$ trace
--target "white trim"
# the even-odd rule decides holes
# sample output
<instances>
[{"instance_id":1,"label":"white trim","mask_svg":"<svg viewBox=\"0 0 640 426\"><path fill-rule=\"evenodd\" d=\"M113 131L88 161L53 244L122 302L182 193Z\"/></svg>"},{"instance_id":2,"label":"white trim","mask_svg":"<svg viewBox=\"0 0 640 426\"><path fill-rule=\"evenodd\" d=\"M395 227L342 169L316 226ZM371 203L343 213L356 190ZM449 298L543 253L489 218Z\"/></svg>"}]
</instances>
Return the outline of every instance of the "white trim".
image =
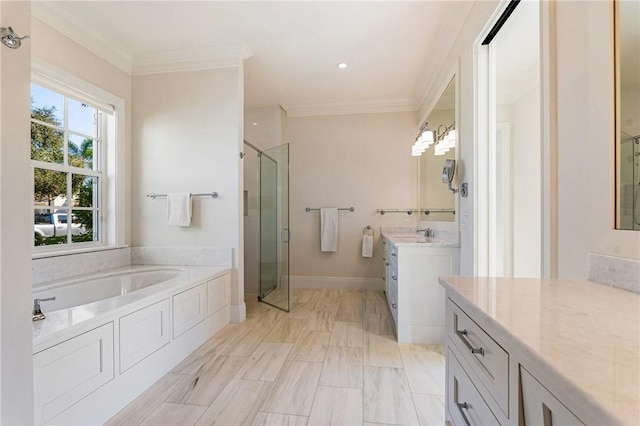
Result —
<instances>
[{"instance_id":1,"label":"white trim","mask_svg":"<svg viewBox=\"0 0 640 426\"><path fill-rule=\"evenodd\" d=\"M233 323L239 323L243 322L246 318L246 305L243 301L241 304L237 305L230 305L230 322Z\"/></svg>"},{"instance_id":2,"label":"white trim","mask_svg":"<svg viewBox=\"0 0 640 426\"><path fill-rule=\"evenodd\" d=\"M418 111L418 102L413 98L402 98L400 99L389 99L365 101L324 103L310 104L300 104L282 105L281 108L285 110L288 117L298 117L321 116L378 113L411 112Z\"/></svg>"},{"instance_id":3,"label":"white trim","mask_svg":"<svg viewBox=\"0 0 640 426\"><path fill-rule=\"evenodd\" d=\"M243 42L237 43L227 43L201 47L137 53L133 54L132 67L132 75L141 75L159 73L222 68L239 66L242 61L252 56L253 53L247 44Z\"/></svg>"},{"instance_id":4,"label":"white trim","mask_svg":"<svg viewBox=\"0 0 640 426\"><path fill-rule=\"evenodd\" d=\"M55 8L51 7L47 2L41 1L37 2L32 2L32 17L44 23L72 40L96 55L128 74L131 74L132 52L121 44L97 32L81 19L75 18L73 13L63 14L57 11L64 7L64 2L57 2Z\"/></svg>"},{"instance_id":5,"label":"white trim","mask_svg":"<svg viewBox=\"0 0 640 426\"><path fill-rule=\"evenodd\" d=\"M105 216L112 215L113 221L102 221L101 233L102 247L118 247L125 244L126 199L126 188L125 183L127 179L126 166L126 115L125 100L67 71L54 66L37 57L32 57L32 81L40 82L53 87L70 87L79 95L85 96L101 105L108 104L114 110L115 134L110 125L106 130L110 134L102 141L105 147L104 152L107 158L100 159L103 181L101 214ZM106 146L111 143L115 143L115 147L110 149ZM90 250L90 248L85 249L77 248L82 251Z\"/></svg>"},{"instance_id":6,"label":"white trim","mask_svg":"<svg viewBox=\"0 0 640 426\"><path fill-rule=\"evenodd\" d=\"M374 290L381 291L385 288L383 278L377 278L343 277L315 276L290 276L290 286L294 289L341 289L364 290Z\"/></svg>"}]
</instances>

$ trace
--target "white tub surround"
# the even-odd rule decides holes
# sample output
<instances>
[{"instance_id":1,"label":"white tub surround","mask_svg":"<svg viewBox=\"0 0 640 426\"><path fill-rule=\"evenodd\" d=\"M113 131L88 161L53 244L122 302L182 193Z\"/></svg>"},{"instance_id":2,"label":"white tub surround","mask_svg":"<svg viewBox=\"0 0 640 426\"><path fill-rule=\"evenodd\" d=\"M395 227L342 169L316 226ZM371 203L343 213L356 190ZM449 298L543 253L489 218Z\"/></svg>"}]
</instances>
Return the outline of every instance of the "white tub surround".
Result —
<instances>
[{"instance_id":1,"label":"white tub surround","mask_svg":"<svg viewBox=\"0 0 640 426\"><path fill-rule=\"evenodd\" d=\"M456 425L464 424L463 414L478 424L543 424L542 414L551 415L556 424L639 425L640 419L640 295L588 281L502 278L444 277L440 280L447 292L447 360L446 419ZM459 404L468 403L467 408Z\"/></svg>"},{"instance_id":2,"label":"white tub surround","mask_svg":"<svg viewBox=\"0 0 640 426\"><path fill-rule=\"evenodd\" d=\"M89 277L104 290L106 299L55 311L48 310L46 303L41 304L47 319L33 323L35 424L102 424L115 414L229 322L230 312L230 269L226 267L164 267L132 266ZM73 299L69 294L77 287L91 288L92 281L88 278L85 285L79 280L55 283L39 287L33 297L57 295L62 299ZM106 288L119 286L121 294L116 296Z\"/></svg>"},{"instance_id":3,"label":"white tub surround","mask_svg":"<svg viewBox=\"0 0 640 426\"><path fill-rule=\"evenodd\" d=\"M438 282L438 276L456 274L459 270L459 242L441 237L452 235L442 234L438 237L424 237L424 232L417 233L415 228L396 228L391 233L388 228L383 228L383 241L385 252L383 260L385 273L384 277L386 297L395 323L398 343L444 344L445 336L444 291Z\"/></svg>"},{"instance_id":4,"label":"white tub surround","mask_svg":"<svg viewBox=\"0 0 640 426\"><path fill-rule=\"evenodd\" d=\"M105 247L81 253L54 253L46 255L40 255L32 260L32 285L36 286L57 280L68 279L77 276L84 276L104 271L127 266L131 264L131 249L128 247Z\"/></svg>"},{"instance_id":5,"label":"white tub surround","mask_svg":"<svg viewBox=\"0 0 640 426\"><path fill-rule=\"evenodd\" d=\"M597 282L637 293L640 293L640 260L623 258L593 253L589 253L589 266L588 279Z\"/></svg>"}]
</instances>

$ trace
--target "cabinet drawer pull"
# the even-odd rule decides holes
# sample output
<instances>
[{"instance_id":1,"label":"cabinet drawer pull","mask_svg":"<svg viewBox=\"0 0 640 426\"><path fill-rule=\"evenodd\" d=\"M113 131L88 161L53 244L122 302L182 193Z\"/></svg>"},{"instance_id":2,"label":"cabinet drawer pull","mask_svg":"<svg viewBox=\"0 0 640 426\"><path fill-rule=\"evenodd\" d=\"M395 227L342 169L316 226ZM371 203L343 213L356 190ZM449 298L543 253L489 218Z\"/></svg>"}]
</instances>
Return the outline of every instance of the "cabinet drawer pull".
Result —
<instances>
[{"instance_id":1,"label":"cabinet drawer pull","mask_svg":"<svg viewBox=\"0 0 640 426\"><path fill-rule=\"evenodd\" d=\"M397 305L394 303L392 303L392 307L395 309L397 309Z\"/></svg>"},{"instance_id":2,"label":"cabinet drawer pull","mask_svg":"<svg viewBox=\"0 0 640 426\"><path fill-rule=\"evenodd\" d=\"M456 406L457 405L462 416L466 426L471 426L471 425L464 411L462 411L468 409L468 405L466 402L462 403L460 403L456 402Z\"/></svg>"},{"instance_id":3,"label":"cabinet drawer pull","mask_svg":"<svg viewBox=\"0 0 640 426\"><path fill-rule=\"evenodd\" d=\"M396 257L396 253L391 253L392 256Z\"/></svg>"},{"instance_id":4,"label":"cabinet drawer pull","mask_svg":"<svg viewBox=\"0 0 640 426\"><path fill-rule=\"evenodd\" d=\"M391 265L387 262L385 262L385 265L387 266Z\"/></svg>"},{"instance_id":5,"label":"cabinet drawer pull","mask_svg":"<svg viewBox=\"0 0 640 426\"><path fill-rule=\"evenodd\" d=\"M397 281L397 276L396 275L392 275L391 279L392 277L392 279Z\"/></svg>"},{"instance_id":6,"label":"cabinet drawer pull","mask_svg":"<svg viewBox=\"0 0 640 426\"><path fill-rule=\"evenodd\" d=\"M466 338L468 334L467 329L462 329L464 330L456 330L456 334L458 335L465 345L471 352L472 354L476 354L478 353L484 356L484 350L482 347L478 348L474 348Z\"/></svg>"}]
</instances>

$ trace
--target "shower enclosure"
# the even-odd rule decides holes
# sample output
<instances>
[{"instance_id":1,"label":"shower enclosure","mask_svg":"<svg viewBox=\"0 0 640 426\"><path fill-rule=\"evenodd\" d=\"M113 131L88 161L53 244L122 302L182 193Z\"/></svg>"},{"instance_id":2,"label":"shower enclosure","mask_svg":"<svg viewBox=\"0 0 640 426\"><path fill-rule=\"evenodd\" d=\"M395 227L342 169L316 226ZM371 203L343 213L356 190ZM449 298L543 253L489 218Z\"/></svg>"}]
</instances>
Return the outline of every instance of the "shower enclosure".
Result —
<instances>
[{"instance_id":1,"label":"shower enclosure","mask_svg":"<svg viewBox=\"0 0 640 426\"><path fill-rule=\"evenodd\" d=\"M258 214L256 226L249 229L245 220L245 232L256 232L259 236L257 243L257 264L255 268L256 276L248 274L245 267L245 292L253 283L249 280L258 280L257 295L258 300L288 312L290 308L289 285L289 238L290 234L289 225L289 145L286 144L262 151L245 140L246 145L257 151L257 164L250 165L255 169L256 184L254 191L258 194L256 199ZM251 186L245 181L245 206L253 203L247 199L247 188ZM248 246L245 238L245 264L247 260L247 252L253 248ZM250 164L247 160L245 167Z\"/></svg>"},{"instance_id":2,"label":"shower enclosure","mask_svg":"<svg viewBox=\"0 0 640 426\"><path fill-rule=\"evenodd\" d=\"M619 207L620 217L620 229L636 230L640 230L640 135L632 135L622 132L622 136L620 142L620 195Z\"/></svg>"},{"instance_id":3,"label":"shower enclosure","mask_svg":"<svg viewBox=\"0 0 640 426\"><path fill-rule=\"evenodd\" d=\"M289 223L289 145L285 144L263 151L260 155L260 265L259 300L288 312L290 308L289 285L289 238L290 234Z\"/></svg>"}]
</instances>

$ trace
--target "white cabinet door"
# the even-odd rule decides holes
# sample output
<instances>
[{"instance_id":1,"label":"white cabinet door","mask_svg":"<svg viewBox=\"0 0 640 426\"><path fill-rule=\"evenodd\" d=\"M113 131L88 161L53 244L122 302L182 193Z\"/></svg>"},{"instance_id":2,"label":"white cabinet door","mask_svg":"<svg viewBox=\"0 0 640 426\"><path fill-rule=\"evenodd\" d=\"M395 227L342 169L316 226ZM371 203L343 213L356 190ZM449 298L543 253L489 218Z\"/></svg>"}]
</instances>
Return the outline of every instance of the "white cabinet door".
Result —
<instances>
[{"instance_id":1,"label":"white cabinet door","mask_svg":"<svg viewBox=\"0 0 640 426\"><path fill-rule=\"evenodd\" d=\"M41 424L47 422L100 387L114 378L113 321L109 323L37 353L33 355L34 369L34 392L35 424Z\"/></svg>"},{"instance_id":2,"label":"white cabinet door","mask_svg":"<svg viewBox=\"0 0 640 426\"><path fill-rule=\"evenodd\" d=\"M566 426L583 425L583 423L576 417L557 399L532 376L524 367L520 366L522 400L523 404L524 420L523 424L526 426Z\"/></svg>"},{"instance_id":3,"label":"white cabinet door","mask_svg":"<svg viewBox=\"0 0 640 426\"><path fill-rule=\"evenodd\" d=\"M222 308L230 303L230 274L224 274L226 275L207 281L206 285L207 289L207 318Z\"/></svg>"},{"instance_id":4,"label":"white cabinet door","mask_svg":"<svg viewBox=\"0 0 640 426\"><path fill-rule=\"evenodd\" d=\"M200 285L173 296L173 335L174 339L205 319L206 295L206 288L204 284Z\"/></svg>"},{"instance_id":5,"label":"white cabinet door","mask_svg":"<svg viewBox=\"0 0 640 426\"><path fill-rule=\"evenodd\" d=\"M168 298L162 301L146 307L123 317L119 320L120 342L120 373L122 373L148 356L170 342L170 303Z\"/></svg>"}]
</instances>

